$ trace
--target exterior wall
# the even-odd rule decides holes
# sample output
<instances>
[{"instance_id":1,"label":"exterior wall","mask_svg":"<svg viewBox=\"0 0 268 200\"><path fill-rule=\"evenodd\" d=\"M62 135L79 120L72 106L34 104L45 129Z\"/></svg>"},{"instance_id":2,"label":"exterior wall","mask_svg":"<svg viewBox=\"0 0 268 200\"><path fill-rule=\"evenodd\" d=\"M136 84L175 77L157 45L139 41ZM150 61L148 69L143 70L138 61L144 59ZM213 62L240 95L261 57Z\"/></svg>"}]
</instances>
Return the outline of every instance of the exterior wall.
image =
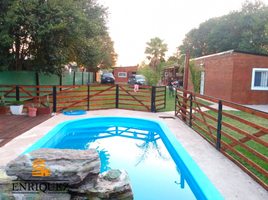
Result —
<instances>
[{"instance_id":1,"label":"exterior wall","mask_svg":"<svg viewBox=\"0 0 268 200\"><path fill-rule=\"evenodd\" d=\"M226 54L218 55L205 57L196 59L196 64L199 65L202 63L205 71L204 94L205 95L225 100L230 101L231 101L232 88L233 66L233 54L228 53ZM193 88L191 82L191 73L189 69L188 90L193 91Z\"/></svg>"},{"instance_id":2,"label":"exterior wall","mask_svg":"<svg viewBox=\"0 0 268 200\"><path fill-rule=\"evenodd\" d=\"M240 104L249 105L263 105L268 104L268 90L251 90L252 72L252 68L268 68L268 55L258 55L244 52L232 51L225 52L213 55L196 58L195 61L197 65L204 64L205 75L204 94L210 96ZM188 90L193 91L193 88L191 82L191 75L189 70Z\"/></svg>"},{"instance_id":3,"label":"exterior wall","mask_svg":"<svg viewBox=\"0 0 268 200\"><path fill-rule=\"evenodd\" d=\"M231 101L236 103L248 105L254 105L252 104L261 105L268 104L268 91L266 90L251 90L252 73L252 69L255 68L268 68L268 56L255 55L251 54L240 53L234 52L234 66L233 75L232 92Z\"/></svg>"},{"instance_id":4,"label":"exterior wall","mask_svg":"<svg viewBox=\"0 0 268 200\"><path fill-rule=\"evenodd\" d=\"M115 67L113 73L115 78L115 82L123 83L127 83L128 77L133 73L131 72L135 72L136 74L138 67L136 66L132 66L128 67ZM127 76L125 77L118 77L118 73L121 72L126 72L127 74Z\"/></svg>"}]
</instances>

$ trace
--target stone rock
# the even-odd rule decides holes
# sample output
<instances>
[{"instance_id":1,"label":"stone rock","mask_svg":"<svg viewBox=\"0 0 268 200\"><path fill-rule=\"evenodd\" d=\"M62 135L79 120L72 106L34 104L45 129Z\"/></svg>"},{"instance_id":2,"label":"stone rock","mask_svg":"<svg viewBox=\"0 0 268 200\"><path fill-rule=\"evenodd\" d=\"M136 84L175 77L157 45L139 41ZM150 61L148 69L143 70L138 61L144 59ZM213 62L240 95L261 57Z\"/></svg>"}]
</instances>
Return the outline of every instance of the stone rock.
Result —
<instances>
[{"instance_id":1,"label":"stone rock","mask_svg":"<svg viewBox=\"0 0 268 200\"><path fill-rule=\"evenodd\" d=\"M100 172L100 167L101 165L99 155L95 149L82 150L60 149L51 149L41 148L43 149L38 149L31 152L23 155L8 163L6 167L6 171L7 175L12 176L16 176L23 180L38 180L40 181L45 180L47 181L64 180L69 182L69 185L77 184L81 182L85 177L92 177L93 180ZM33 176L33 162L38 159L45 161L45 170L43 176Z\"/></svg>"},{"instance_id":2,"label":"stone rock","mask_svg":"<svg viewBox=\"0 0 268 200\"><path fill-rule=\"evenodd\" d=\"M69 188L69 191L75 192L76 196L78 197L80 192L81 196L85 196L86 195L89 199L100 200L109 199L132 200L133 198L133 193L128 174L125 170L111 169L110 171L104 172L100 174L99 175L95 183L95 184L87 177L85 180L78 185L75 186L75 188ZM71 199L75 199L73 195Z\"/></svg>"},{"instance_id":3,"label":"stone rock","mask_svg":"<svg viewBox=\"0 0 268 200\"><path fill-rule=\"evenodd\" d=\"M12 194L12 179L13 181L12 177L10 177L6 176L6 174L4 170L0 170L0 200L5 199L15 199L15 198Z\"/></svg>"},{"instance_id":4,"label":"stone rock","mask_svg":"<svg viewBox=\"0 0 268 200\"><path fill-rule=\"evenodd\" d=\"M36 194L14 194L14 195L13 199L20 200L49 200L47 199L52 200L69 200L71 199L71 195L67 193L63 194L58 193L56 194L45 194L40 193Z\"/></svg>"}]
</instances>

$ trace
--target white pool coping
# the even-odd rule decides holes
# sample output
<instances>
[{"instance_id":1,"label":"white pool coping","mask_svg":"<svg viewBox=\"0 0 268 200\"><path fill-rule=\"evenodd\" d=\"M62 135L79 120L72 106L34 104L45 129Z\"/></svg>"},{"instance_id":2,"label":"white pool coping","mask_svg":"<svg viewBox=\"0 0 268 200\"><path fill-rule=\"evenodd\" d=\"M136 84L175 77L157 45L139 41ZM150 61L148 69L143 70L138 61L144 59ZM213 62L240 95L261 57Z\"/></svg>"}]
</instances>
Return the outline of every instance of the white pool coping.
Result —
<instances>
[{"instance_id":1,"label":"white pool coping","mask_svg":"<svg viewBox=\"0 0 268 200\"><path fill-rule=\"evenodd\" d=\"M0 148L0 166L5 166L10 160L14 159L22 153L59 123L72 119L84 118L85 117L108 116L136 117L152 119L161 121L165 123L194 160L226 200L268 200L268 192L261 187L258 183L244 172L231 161L219 152L194 131L177 118L173 119L169 118L163 119L158 116L174 116L174 112L158 113L150 113L117 109L108 110L90 111L86 115L74 116L68 116L59 114L15 138L4 146Z\"/></svg>"}]
</instances>

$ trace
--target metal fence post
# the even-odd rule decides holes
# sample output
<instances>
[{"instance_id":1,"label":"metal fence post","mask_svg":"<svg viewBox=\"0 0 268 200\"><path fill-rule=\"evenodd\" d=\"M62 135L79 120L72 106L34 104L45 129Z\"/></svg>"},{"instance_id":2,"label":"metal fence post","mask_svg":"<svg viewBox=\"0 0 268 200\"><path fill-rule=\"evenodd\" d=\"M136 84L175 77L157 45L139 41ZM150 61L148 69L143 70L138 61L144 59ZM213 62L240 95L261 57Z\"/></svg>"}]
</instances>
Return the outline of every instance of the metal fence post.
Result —
<instances>
[{"instance_id":1,"label":"metal fence post","mask_svg":"<svg viewBox=\"0 0 268 200\"><path fill-rule=\"evenodd\" d=\"M166 86L164 86L165 90L164 101L164 108L166 108Z\"/></svg>"},{"instance_id":2,"label":"metal fence post","mask_svg":"<svg viewBox=\"0 0 268 200\"><path fill-rule=\"evenodd\" d=\"M57 101L56 103L57 99L57 87L55 86L53 86L53 112L56 112L57 107L56 109Z\"/></svg>"},{"instance_id":3,"label":"metal fence post","mask_svg":"<svg viewBox=\"0 0 268 200\"><path fill-rule=\"evenodd\" d=\"M16 89L16 100L19 101L20 100L20 96L19 87L17 84Z\"/></svg>"},{"instance_id":4,"label":"metal fence post","mask_svg":"<svg viewBox=\"0 0 268 200\"><path fill-rule=\"evenodd\" d=\"M190 95L190 112L189 125L190 129L192 126L192 92Z\"/></svg>"},{"instance_id":5,"label":"metal fence post","mask_svg":"<svg viewBox=\"0 0 268 200\"><path fill-rule=\"evenodd\" d=\"M82 73L82 85L84 85L84 70Z\"/></svg>"},{"instance_id":6,"label":"metal fence post","mask_svg":"<svg viewBox=\"0 0 268 200\"><path fill-rule=\"evenodd\" d=\"M177 87L175 90L175 110L174 108L175 112L175 117L176 115L176 106L177 100L176 102L177 98Z\"/></svg>"},{"instance_id":7,"label":"metal fence post","mask_svg":"<svg viewBox=\"0 0 268 200\"><path fill-rule=\"evenodd\" d=\"M60 86L64 85L63 84L63 75L61 75L60 78ZM62 91L62 88L60 88L60 91Z\"/></svg>"},{"instance_id":8,"label":"metal fence post","mask_svg":"<svg viewBox=\"0 0 268 200\"><path fill-rule=\"evenodd\" d=\"M87 92L87 99L88 97L87 105L87 109L89 112L89 108L90 94L90 85L88 82L87 87L88 85Z\"/></svg>"},{"instance_id":9,"label":"metal fence post","mask_svg":"<svg viewBox=\"0 0 268 200\"><path fill-rule=\"evenodd\" d=\"M74 70L73 83L73 85L75 85L76 73Z\"/></svg>"},{"instance_id":10,"label":"metal fence post","mask_svg":"<svg viewBox=\"0 0 268 200\"><path fill-rule=\"evenodd\" d=\"M218 151L220 148L221 133L221 129L222 113L222 102L223 101L219 100L218 111L218 118L217 133L217 142L216 147Z\"/></svg>"},{"instance_id":11,"label":"metal fence post","mask_svg":"<svg viewBox=\"0 0 268 200\"><path fill-rule=\"evenodd\" d=\"M151 100L151 112L155 112L155 86L152 86Z\"/></svg>"},{"instance_id":12,"label":"metal fence post","mask_svg":"<svg viewBox=\"0 0 268 200\"><path fill-rule=\"evenodd\" d=\"M118 104L119 100L118 102L119 94L119 87L117 83L116 88L116 108L118 108Z\"/></svg>"}]
</instances>

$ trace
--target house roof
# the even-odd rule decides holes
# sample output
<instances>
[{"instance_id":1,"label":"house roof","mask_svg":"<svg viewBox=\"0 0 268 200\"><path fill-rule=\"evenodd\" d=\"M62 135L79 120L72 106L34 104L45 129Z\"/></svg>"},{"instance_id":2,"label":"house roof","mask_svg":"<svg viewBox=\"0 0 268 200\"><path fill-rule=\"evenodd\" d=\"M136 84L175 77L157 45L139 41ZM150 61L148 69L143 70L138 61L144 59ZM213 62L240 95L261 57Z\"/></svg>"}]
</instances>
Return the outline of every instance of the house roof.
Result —
<instances>
[{"instance_id":1,"label":"house roof","mask_svg":"<svg viewBox=\"0 0 268 200\"><path fill-rule=\"evenodd\" d=\"M226 51L214 54L209 55L196 58L192 59L189 60L197 60L206 58L211 57L223 55L229 54L233 54L234 50L228 50L230 51Z\"/></svg>"},{"instance_id":2,"label":"house roof","mask_svg":"<svg viewBox=\"0 0 268 200\"><path fill-rule=\"evenodd\" d=\"M115 68L122 68L135 67L139 67L137 65L135 66L128 66L116 67L112 67Z\"/></svg>"},{"instance_id":3,"label":"house roof","mask_svg":"<svg viewBox=\"0 0 268 200\"><path fill-rule=\"evenodd\" d=\"M230 50L218 53L205 56L199 57L198 58L190 59L191 60L198 60L210 57L217 56L225 55L229 54L233 54L234 52L239 53L248 54L262 56L267 56L268 58L268 54L264 54L254 53L244 51L236 50L232 49L234 50Z\"/></svg>"},{"instance_id":4,"label":"house roof","mask_svg":"<svg viewBox=\"0 0 268 200\"><path fill-rule=\"evenodd\" d=\"M169 65L164 67L165 69L169 68L180 67L180 65L176 64L171 64L173 65Z\"/></svg>"}]
</instances>

